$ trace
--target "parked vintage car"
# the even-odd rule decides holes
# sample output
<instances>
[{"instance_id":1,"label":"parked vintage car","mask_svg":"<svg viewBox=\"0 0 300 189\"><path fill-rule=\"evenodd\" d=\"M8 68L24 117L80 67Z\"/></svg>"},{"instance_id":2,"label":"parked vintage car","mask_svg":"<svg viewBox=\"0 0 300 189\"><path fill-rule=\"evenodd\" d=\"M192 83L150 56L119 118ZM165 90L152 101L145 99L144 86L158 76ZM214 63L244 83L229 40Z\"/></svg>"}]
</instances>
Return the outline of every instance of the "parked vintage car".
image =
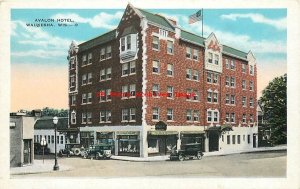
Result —
<instances>
[{"instance_id":1,"label":"parked vintage car","mask_svg":"<svg viewBox=\"0 0 300 189\"><path fill-rule=\"evenodd\" d=\"M182 160L193 158L202 159L203 154L204 155L201 149L201 144L197 143L190 143L192 144L187 144L181 145L181 149L179 150L173 150L170 155L170 160L177 160L184 161Z\"/></svg>"},{"instance_id":2,"label":"parked vintage car","mask_svg":"<svg viewBox=\"0 0 300 189\"><path fill-rule=\"evenodd\" d=\"M34 154L41 155L43 154L43 148L40 143L34 143ZM46 155L50 153L50 150L47 146L47 144L44 148L44 154Z\"/></svg>"},{"instance_id":3,"label":"parked vintage car","mask_svg":"<svg viewBox=\"0 0 300 189\"><path fill-rule=\"evenodd\" d=\"M64 156L70 157L71 156L80 156L81 154L82 149L80 144L76 143L71 143L69 144L65 144L65 149L62 149L60 150L58 155L61 157Z\"/></svg>"},{"instance_id":4,"label":"parked vintage car","mask_svg":"<svg viewBox=\"0 0 300 189\"><path fill-rule=\"evenodd\" d=\"M108 159L112 156L111 152L112 146L109 144L98 144L96 145L91 145L87 151L85 152L83 157L85 158L96 159L100 159L100 158L104 159Z\"/></svg>"}]
</instances>

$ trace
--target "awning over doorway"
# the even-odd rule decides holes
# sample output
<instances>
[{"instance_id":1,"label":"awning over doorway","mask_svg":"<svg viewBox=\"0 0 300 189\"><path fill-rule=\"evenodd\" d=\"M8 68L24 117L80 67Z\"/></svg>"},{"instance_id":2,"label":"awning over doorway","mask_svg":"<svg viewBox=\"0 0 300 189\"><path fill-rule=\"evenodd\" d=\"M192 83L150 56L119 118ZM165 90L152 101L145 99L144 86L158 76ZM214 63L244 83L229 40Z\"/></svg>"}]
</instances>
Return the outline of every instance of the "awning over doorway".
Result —
<instances>
[{"instance_id":1,"label":"awning over doorway","mask_svg":"<svg viewBox=\"0 0 300 189\"><path fill-rule=\"evenodd\" d=\"M161 131L157 130L155 131L148 131L148 135L160 136L163 135L176 135L179 133L176 131Z\"/></svg>"}]
</instances>

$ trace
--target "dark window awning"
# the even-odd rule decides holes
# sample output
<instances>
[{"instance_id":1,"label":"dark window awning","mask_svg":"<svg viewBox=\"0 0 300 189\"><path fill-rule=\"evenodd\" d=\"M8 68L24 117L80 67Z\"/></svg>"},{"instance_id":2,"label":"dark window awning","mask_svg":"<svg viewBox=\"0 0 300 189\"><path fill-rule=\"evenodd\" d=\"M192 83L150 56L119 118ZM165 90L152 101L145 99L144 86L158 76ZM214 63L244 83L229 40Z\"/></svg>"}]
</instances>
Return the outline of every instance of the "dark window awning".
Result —
<instances>
[{"instance_id":1,"label":"dark window awning","mask_svg":"<svg viewBox=\"0 0 300 189\"><path fill-rule=\"evenodd\" d=\"M184 134L205 134L205 131L182 131L179 133Z\"/></svg>"},{"instance_id":2,"label":"dark window awning","mask_svg":"<svg viewBox=\"0 0 300 189\"><path fill-rule=\"evenodd\" d=\"M66 133L75 132L79 132L79 129L77 128L66 128L64 129L57 129L58 132L68 132Z\"/></svg>"},{"instance_id":3,"label":"dark window awning","mask_svg":"<svg viewBox=\"0 0 300 189\"><path fill-rule=\"evenodd\" d=\"M157 130L155 131L148 131L148 135L160 136L163 135L176 135L179 133L176 131L161 131Z\"/></svg>"},{"instance_id":4,"label":"dark window awning","mask_svg":"<svg viewBox=\"0 0 300 189\"><path fill-rule=\"evenodd\" d=\"M141 133L138 131L118 131L117 130L116 135L138 135Z\"/></svg>"}]
</instances>

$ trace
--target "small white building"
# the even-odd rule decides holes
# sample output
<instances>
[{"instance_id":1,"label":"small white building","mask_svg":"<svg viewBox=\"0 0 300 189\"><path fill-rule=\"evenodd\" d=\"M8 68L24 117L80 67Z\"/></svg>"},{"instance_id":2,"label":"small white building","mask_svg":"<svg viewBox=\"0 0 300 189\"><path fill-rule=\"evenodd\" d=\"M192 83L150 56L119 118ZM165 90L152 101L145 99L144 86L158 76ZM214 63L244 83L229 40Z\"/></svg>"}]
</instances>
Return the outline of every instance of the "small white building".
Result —
<instances>
[{"instance_id":1,"label":"small white building","mask_svg":"<svg viewBox=\"0 0 300 189\"><path fill-rule=\"evenodd\" d=\"M53 119L52 117L49 117L45 118L41 118L37 120L34 126L34 143L40 143L41 139L44 137L47 143L47 147L50 149L50 153L54 153L55 151L55 139L54 141L55 133L54 128ZM67 138L64 132L59 132L68 128L68 120L67 116L62 118L58 118L57 129L57 141L56 139L57 145L57 152L62 149L65 149L65 144L68 143Z\"/></svg>"}]
</instances>

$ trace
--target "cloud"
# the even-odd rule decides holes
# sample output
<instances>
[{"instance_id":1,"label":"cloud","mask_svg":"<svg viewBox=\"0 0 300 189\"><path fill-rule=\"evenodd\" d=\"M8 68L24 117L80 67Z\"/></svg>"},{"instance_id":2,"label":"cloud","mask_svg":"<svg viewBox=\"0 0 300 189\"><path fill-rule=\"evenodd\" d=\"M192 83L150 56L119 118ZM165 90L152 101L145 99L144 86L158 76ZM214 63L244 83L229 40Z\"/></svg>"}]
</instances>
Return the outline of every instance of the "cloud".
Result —
<instances>
[{"instance_id":1,"label":"cloud","mask_svg":"<svg viewBox=\"0 0 300 189\"><path fill-rule=\"evenodd\" d=\"M221 15L222 20L223 19L226 19L230 20L235 21L240 18L247 18L252 20L252 22L257 23L265 24L274 27L279 30L286 30L287 26L287 19L285 18L275 19L271 19L267 18L263 15L261 14L249 13L247 14L227 14Z\"/></svg>"},{"instance_id":2,"label":"cloud","mask_svg":"<svg viewBox=\"0 0 300 189\"><path fill-rule=\"evenodd\" d=\"M47 58L56 58L58 56L66 56L66 52L65 51L57 50L45 50L39 49L41 50L35 50L23 51L13 52L12 51L11 56L18 57L30 57Z\"/></svg>"},{"instance_id":3,"label":"cloud","mask_svg":"<svg viewBox=\"0 0 300 189\"><path fill-rule=\"evenodd\" d=\"M91 18L86 18L82 17L77 14L73 13L63 14L56 14L51 17L51 18L55 19L64 18L70 18L76 22L79 23L84 23L88 24L92 27L94 28L98 28L113 29L117 27L115 23L118 23L114 21L119 21L123 14L123 12L119 11L114 14L110 14L103 12L100 13Z\"/></svg>"}]
</instances>

